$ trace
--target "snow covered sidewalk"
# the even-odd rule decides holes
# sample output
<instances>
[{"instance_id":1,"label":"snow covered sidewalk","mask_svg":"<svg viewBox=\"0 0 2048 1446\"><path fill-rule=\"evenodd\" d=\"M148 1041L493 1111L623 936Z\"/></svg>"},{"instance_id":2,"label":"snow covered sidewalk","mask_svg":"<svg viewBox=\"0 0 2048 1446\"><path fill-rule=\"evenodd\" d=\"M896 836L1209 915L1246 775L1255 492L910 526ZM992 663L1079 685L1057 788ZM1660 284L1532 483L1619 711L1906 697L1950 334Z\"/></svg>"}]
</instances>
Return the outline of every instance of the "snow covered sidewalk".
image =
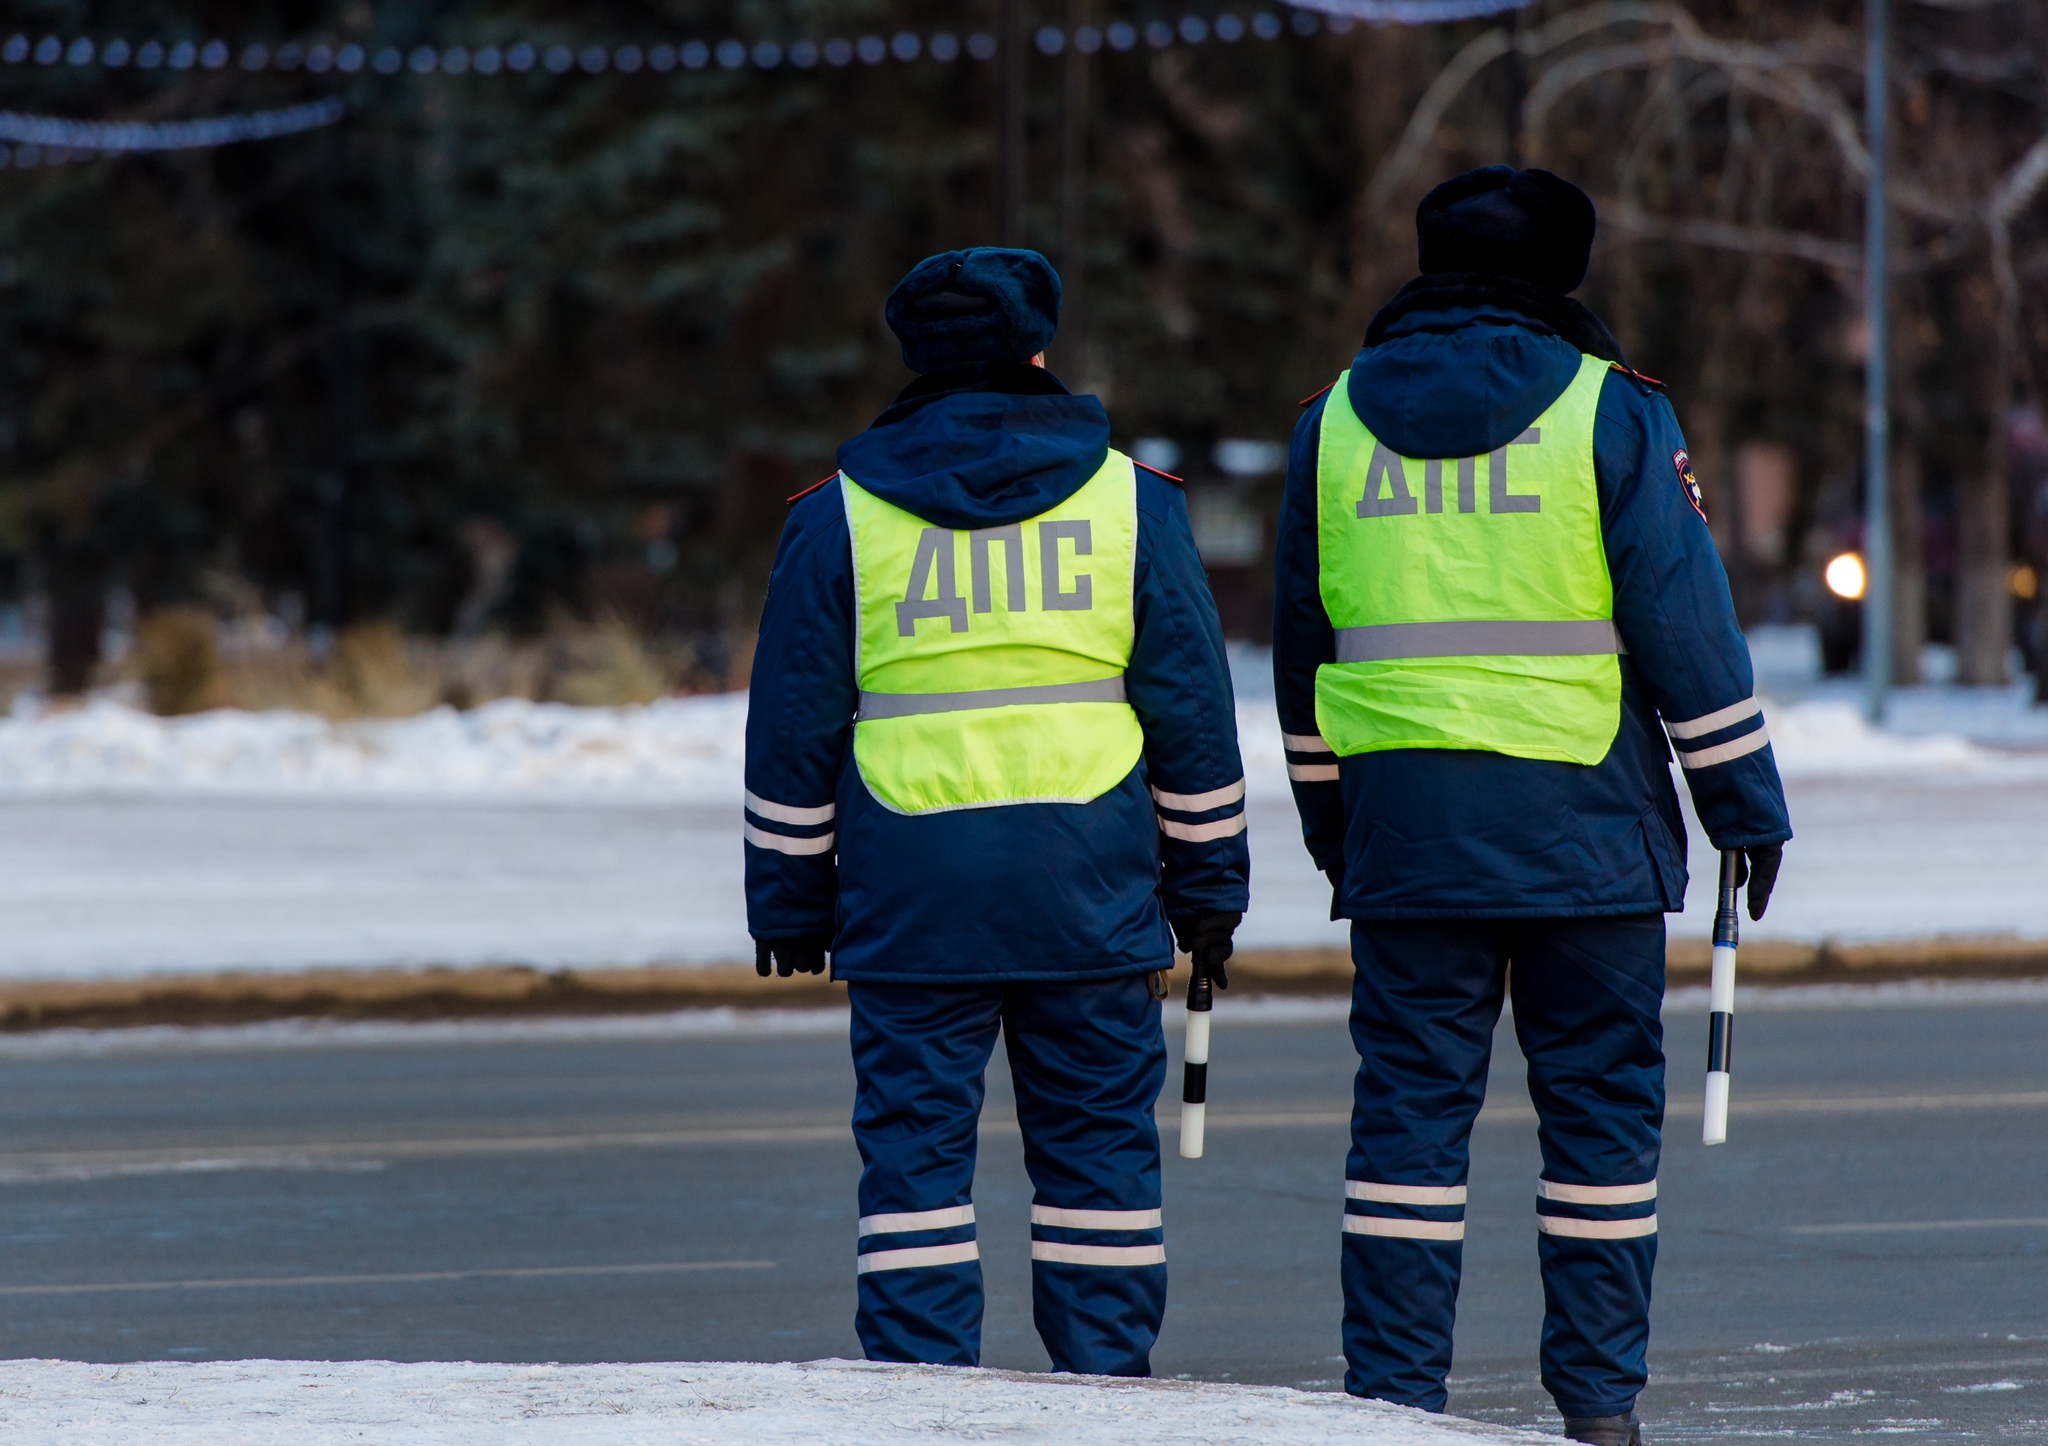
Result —
<instances>
[{"instance_id":1,"label":"snow covered sidewalk","mask_svg":"<svg viewBox=\"0 0 2048 1446\"><path fill-rule=\"evenodd\" d=\"M0 1362L0 1431L13 1443L122 1446L145 1440L160 1446L305 1446L372 1441L381 1446L495 1446L511 1440L553 1445L894 1446L900 1443L1001 1441L1026 1446L1454 1446L1458 1443L1543 1443L1557 1438L1442 1417L1333 1394L1179 1381L1123 1381L835 1361L789 1364L707 1363L565 1366L248 1361L103 1365L50 1361Z\"/></svg>"},{"instance_id":2,"label":"snow covered sidewalk","mask_svg":"<svg viewBox=\"0 0 2048 1446\"><path fill-rule=\"evenodd\" d=\"M71 713L0 719L0 979L78 979L225 971L506 965L589 968L747 960L740 841L744 697L670 699L639 709L585 709L515 700L387 722L333 724L302 715L223 712L167 721L104 701ZM1818 942L2000 934L2048 938L2048 751L2005 753L1954 734L1919 736L1869 730L1846 702L1822 696L1768 712L1798 831L1770 916L1744 936ZM1238 939L1245 948L1345 947L1347 928L1328 921L1328 887L1301 845L1271 698L1244 697L1239 706L1254 865L1252 905ZM1703 939L1710 928L1712 855L1694 825L1691 905L1673 935Z\"/></svg>"}]
</instances>

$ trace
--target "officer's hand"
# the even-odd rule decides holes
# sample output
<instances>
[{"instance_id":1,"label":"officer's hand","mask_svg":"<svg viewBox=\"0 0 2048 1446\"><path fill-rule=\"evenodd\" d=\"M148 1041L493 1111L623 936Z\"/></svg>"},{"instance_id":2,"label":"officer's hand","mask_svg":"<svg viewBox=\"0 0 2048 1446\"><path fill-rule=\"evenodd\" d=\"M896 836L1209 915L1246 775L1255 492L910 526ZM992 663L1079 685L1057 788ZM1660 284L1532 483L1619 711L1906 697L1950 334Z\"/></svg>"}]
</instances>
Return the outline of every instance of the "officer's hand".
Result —
<instances>
[{"instance_id":1,"label":"officer's hand","mask_svg":"<svg viewBox=\"0 0 2048 1446\"><path fill-rule=\"evenodd\" d=\"M1764 915L1782 862L1783 844L1773 844L1742 849L1737 865L1737 885L1748 884L1748 913L1752 921L1759 921Z\"/></svg>"},{"instance_id":2,"label":"officer's hand","mask_svg":"<svg viewBox=\"0 0 2048 1446\"><path fill-rule=\"evenodd\" d=\"M1224 965L1233 953L1232 936L1243 918L1241 913L1220 911L1172 917L1169 921L1180 949L1191 956L1196 969L1207 976L1219 991L1229 987Z\"/></svg>"},{"instance_id":3,"label":"officer's hand","mask_svg":"<svg viewBox=\"0 0 2048 1446\"><path fill-rule=\"evenodd\" d=\"M829 941L821 938L797 938L793 939L756 940L756 967L758 976L769 977L772 964L776 973L785 978L791 977L793 973L818 974L825 970Z\"/></svg>"}]
</instances>

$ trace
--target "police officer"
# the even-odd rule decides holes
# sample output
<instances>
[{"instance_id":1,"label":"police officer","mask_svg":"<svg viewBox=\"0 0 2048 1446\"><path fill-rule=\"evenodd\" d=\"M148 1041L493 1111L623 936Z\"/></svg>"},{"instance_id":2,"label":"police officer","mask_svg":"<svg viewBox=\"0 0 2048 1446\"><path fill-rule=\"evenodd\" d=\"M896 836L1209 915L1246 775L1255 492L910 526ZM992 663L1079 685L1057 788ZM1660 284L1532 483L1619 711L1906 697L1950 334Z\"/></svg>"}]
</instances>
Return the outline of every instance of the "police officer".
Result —
<instances>
[{"instance_id":1,"label":"police officer","mask_svg":"<svg viewBox=\"0 0 2048 1446\"><path fill-rule=\"evenodd\" d=\"M1172 968L1175 935L1218 973L1248 896L1243 780L1222 637L1178 489L1109 447L1109 423L1097 397L1071 395L1041 364L1057 323L1060 279L1037 252L977 247L925 259L894 288L885 311L916 381L838 454L838 474L795 499L773 569L753 670L747 732L745 846L749 921L761 973L831 970L848 985L857 1092L852 1125L861 1157L856 1328L870 1360L977 1364L983 1301L972 1185L985 1068L1000 1029L1006 1043L1030 1178L1034 1318L1055 1370L1145 1376L1167 1288L1155 1101L1166 1066L1154 972Z\"/></svg>"},{"instance_id":2,"label":"police officer","mask_svg":"<svg viewBox=\"0 0 2048 1446\"><path fill-rule=\"evenodd\" d=\"M1484 1094L1493 1030L1507 993L1537 1109L1543 1169L1532 1192L1546 1307L1541 1373L1573 1439L1616 1446L1640 1441L1633 1403L1644 1384L1664 1083L1661 1025L1666 913L1683 907L1686 837L1668 763L1674 748L1702 824L1717 849L1743 851L1751 918L1762 916L1790 826L1747 655L1677 423L1657 384L1630 371L1604 325L1568 295L1584 279L1596 217L1586 195L1548 172L1491 166L1435 188L1418 209L1420 272L1375 317L1349 370L1310 403L1295 432L1278 535L1274 666L1290 773L1309 851L1336 886L1335 913L1353 921L1355 1094L1341 1247L1348 1391L1439 1412L1444 1408L1462 1250L1470 1131Z\"/></svg>"}]
</instances>

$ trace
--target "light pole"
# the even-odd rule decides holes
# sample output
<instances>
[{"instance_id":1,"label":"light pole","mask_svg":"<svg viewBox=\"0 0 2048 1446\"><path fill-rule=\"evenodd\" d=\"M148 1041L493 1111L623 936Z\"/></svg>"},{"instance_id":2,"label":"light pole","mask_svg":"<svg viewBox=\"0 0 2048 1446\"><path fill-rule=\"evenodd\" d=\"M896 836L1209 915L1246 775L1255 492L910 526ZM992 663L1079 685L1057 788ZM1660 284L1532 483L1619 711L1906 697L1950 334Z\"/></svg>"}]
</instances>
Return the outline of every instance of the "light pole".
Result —
<instances>
[{"instance_id":1,"label":"light pole","mask_svg":"<svg viewBox=\"0 0 2048 1446\"><path fill-rule=\"evenodd\" d=\"M1886 228L1888 0L1867 0L1866 127L1870 166L1866 195L1865 278L1865 314L1868 343L1865 408L1866 461L1865 584L1862 636L1865 716L1873 726L1882 723L1892 678L1893 571L1889 484L1887 272Z\"/></svg>"}]
</instances>

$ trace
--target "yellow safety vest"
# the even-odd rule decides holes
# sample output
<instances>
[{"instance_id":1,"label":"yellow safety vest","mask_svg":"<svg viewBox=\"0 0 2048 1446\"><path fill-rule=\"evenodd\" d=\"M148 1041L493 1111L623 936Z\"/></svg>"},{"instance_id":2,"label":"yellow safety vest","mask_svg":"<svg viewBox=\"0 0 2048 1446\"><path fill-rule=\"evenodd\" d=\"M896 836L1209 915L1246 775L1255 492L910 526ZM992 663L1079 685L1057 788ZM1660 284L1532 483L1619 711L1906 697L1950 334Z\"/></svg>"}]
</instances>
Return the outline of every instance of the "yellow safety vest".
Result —
<instances>
[{"instance_id":1,"label":"yellow safety vest","mask_svg":"<svg viewBox=\"0 0 2048 1446\"><path fill-rule=\"evenodd\" d=\"M1349 404L1347 371L1330 392L1322 423L1317 475L1319 589L1336 634L1336 661L1317 670L1316 713L1321 736L1339 756L1410 747L1467 749L1591 765L1605 757L1619 728L1620 679L1612 586L1603 545L1593 455L1594 419L1609 363L1586 355L1573 382L1521 435L1482 458L1418 460L1400 457L1370 433Z\"/></svg>"},{"instance_id":2,"label":"yellow safety vest","mask_svg":"<svg viewBox=\"0 0 2048 1446\"><path fill-rule=\"evenodd\" d=\"M1085 803L1117 787L1143 754L1143 731L1125 698L1123 677L1132 649L1137 494L1131 462L1113 450L1092 479L1058 506L1023 522L972 531L935 527L840 475L852 542L857 604L859 707L854 733L855 763L870 792L891 811L913 814L1031 802Z\"/></svg>"}]
</instances>

